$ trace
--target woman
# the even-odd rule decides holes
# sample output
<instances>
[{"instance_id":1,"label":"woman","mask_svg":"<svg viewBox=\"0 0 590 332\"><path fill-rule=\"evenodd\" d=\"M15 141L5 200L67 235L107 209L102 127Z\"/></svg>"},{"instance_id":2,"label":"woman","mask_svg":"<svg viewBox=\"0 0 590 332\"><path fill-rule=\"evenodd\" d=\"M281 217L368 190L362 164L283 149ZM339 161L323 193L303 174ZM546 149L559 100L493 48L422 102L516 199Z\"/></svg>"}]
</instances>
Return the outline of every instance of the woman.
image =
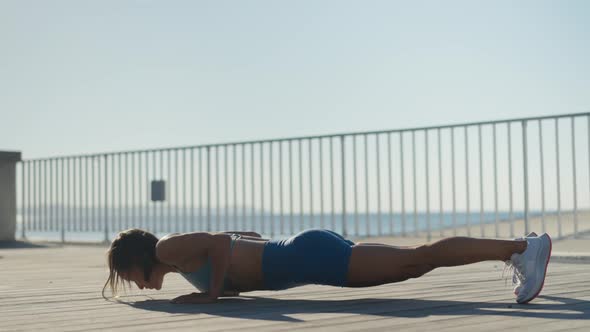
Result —
<instances>
[{"instance_id":1,"label":"woman","mask_svg":"<svg viewBox=\"0 0 590 332\"><path fill-rule=\"evenodd\" d=\"M464 237L450 237L431 244L412 247L398 247L375 243L354 243L331 231L318 229L306 230L284 240L268 240L253 232L227 232L214 234L202 232L170 234L159 240L151 233L138 229L129 229L118 234L107 253L110 273L102 294L108 284L115 295L120 281L135 282L140 289L161 289L164 276L170 272L180 273L201 292L176 297L172 303L211 303L223 296L236 296L241 292L259 290L279 290L305 284L319 284L346 287L367 287L402 281L419 277L438 267L458 266L488 260L501 260L514 269L515 294L517 303L527 303L536 297L542 289L551 252L551 239L546 233L538 237L534 234L514 240L479 239Z\"/></svg>"}]
</instances>

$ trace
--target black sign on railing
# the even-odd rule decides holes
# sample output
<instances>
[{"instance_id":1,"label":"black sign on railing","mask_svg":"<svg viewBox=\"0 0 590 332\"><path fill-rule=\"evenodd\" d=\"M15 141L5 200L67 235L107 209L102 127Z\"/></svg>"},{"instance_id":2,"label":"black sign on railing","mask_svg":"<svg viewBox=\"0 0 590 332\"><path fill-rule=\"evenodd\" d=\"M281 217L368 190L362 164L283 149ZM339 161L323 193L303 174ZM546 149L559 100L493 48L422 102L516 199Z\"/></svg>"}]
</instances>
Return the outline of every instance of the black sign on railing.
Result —
<instances>
[{"instance_id":1,"label":"black sign on railing","mask_svg":"<svg viewBox=\"0 0 590 332\"><path fill-rule=\"evenodd\" d=\"M160 201L165 201L165 181L163 180L152 180L151 185L151 199L153 202Z\"/></svg>"}]
</instances>

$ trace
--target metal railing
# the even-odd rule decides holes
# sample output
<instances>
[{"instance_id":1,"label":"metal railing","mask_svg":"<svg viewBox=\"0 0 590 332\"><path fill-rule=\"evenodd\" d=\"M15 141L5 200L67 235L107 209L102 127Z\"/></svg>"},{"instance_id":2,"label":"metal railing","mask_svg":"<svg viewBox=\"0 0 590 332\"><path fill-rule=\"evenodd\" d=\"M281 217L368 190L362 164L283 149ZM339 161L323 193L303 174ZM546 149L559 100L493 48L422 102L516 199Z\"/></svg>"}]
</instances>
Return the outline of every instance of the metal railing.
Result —
<instances>
[{"instance_id":1,"label":"metal railing","mask_svg":"<svg viewBox=\"0 0 590 332\"><path fill-rule=\"evenodd\" d=\"M558 236L562 236L562 216L573 216L574 234L578 234L578 211L590 209L590 113L573 114L404 129L289 138L71 156L24 160L19 167L19 216L18 229L23 239L30 234L58 233L62 241L86 233L101 234L106 242L120 230L136 227L159 233L196 231L253 230L271 236L288 235L309 227L329 228L348 236L399 235L430 235L464 228L468 235L499 236L500 225L508 221L510 236L515 236L514 221L523 219L527 233L531 216L542 219L543 231L549 218L558 225ZM166 184L166 201L151 202L150 182L163 179ZM486 234L489 225L494 225L492 234ZM585 167L589 174L577 172Z\"/></svg>"}]
</instances>

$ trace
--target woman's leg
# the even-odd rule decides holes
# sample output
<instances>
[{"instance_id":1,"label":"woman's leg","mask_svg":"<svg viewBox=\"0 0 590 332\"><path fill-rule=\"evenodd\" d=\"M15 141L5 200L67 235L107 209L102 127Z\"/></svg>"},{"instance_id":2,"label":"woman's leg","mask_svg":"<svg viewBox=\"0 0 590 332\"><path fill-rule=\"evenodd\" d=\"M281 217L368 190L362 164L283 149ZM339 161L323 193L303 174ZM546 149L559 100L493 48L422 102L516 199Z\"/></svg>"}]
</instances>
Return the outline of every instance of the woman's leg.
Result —
<instances>
[{"instance_id":1,"label":"woman's leg","mask_svg":"<svg viewBox=\"0 0 590 332\"><path fill-rule=\"evenodd\" d=\"M385 245L369 244L358 244L353 247L349 263L347 283L348 287L361 287L372 286L401 281L411 278L416 278L438 267L465 265L472 263L489 260L498 260L505 261L510 260L513 253L523 253L527 246L527 241L482 239L463 237L450 237L431 244L414 247L397 247Z\"/></svg>"}]
</instances>

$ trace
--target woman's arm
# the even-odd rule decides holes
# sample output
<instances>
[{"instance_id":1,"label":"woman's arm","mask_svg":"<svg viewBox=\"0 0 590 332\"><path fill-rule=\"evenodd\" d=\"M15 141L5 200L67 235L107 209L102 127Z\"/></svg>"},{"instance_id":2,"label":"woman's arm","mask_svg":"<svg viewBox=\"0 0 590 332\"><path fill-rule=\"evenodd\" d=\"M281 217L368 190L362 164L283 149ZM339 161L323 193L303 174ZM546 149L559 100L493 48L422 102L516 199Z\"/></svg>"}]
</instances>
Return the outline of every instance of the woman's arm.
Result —
<instances>
[{"instance_id":1,"label":"woman's arm","mask_svg":"<svg viewBox=\"0 0 590 332\"><path fill-rule=\"evenodd\" d=\"M211 271L209 293L192 293L198 295L199 304L205 296L213 301L222 295L221 292L225 275L230 263L230 247L231 237L223 233L213 234L198 232L167 236L169 237L159 240L156 246L156 255L161 262L181 266L187 262L195 259L207 257L211 262Z\"/></svg>"},{"instance_id":2,"label":"woman's arm","mask_svg":"<svg viewBox=\"0 0 590 332\"><path fill-rule=\"evenodd\" d=\"M231 254L231 237L226 234L216 234L211 236L213 240L208 249L208 256L211 262L211 272L209 292L209 297L212 299L216 299L223 294L222 292L225 276L230 264Z\"/></svg>"}]
</instances>

